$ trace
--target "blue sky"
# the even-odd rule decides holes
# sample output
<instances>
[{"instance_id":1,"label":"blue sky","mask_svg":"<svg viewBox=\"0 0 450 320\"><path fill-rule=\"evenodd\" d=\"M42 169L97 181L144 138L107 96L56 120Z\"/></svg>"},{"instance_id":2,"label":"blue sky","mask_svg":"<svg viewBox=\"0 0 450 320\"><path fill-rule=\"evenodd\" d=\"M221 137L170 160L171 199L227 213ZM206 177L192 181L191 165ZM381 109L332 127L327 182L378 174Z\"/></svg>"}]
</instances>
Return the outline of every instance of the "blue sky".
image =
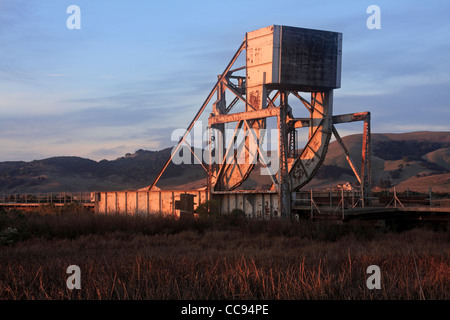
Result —
<instances>
[{"instance_id":1,"label":"blue sky","mask_svg":"<svg viewBox=\"0 0 450 320\"><path fill-rule=\"evenodd\" d=\"M170 135L175 128L186 128L248 31L275 24L343 32L342 86L334 92L334 114L365 111L372 112L372 132L450 131L450 20L448 16L450 5L449 1L265 1L198 1L50 0L42 1L0 0L0 161L15 160L27 161L62 155L80 156L96 160L113 159L138 149L155 150L173 146ZM381 30L370 30L366 27L367 7L373 3L381 8ZM74 3L81 9L81 30L69 30L65 23L70 16L65 10ZM341 135L362 132L359 125L343 125Z\"/></svg>"}]
</instances>

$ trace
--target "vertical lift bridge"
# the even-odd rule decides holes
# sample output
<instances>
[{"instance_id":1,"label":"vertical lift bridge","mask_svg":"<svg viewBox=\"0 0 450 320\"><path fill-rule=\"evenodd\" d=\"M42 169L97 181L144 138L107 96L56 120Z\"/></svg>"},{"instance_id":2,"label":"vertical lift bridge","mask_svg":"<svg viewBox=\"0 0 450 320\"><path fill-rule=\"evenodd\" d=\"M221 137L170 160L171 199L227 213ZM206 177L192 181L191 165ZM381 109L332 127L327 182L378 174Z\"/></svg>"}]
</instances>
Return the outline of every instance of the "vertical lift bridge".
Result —
<instances>
[{"instance_id":1,"label":"vertical lift bridge","mask_svg":"<svg viewBox=\"0 0 450 320\"><path fill-rule=\"evenodd\" d=\"M221 203L229 202L232 195L245 194L249 203L255 203L255 198L262 195L263 207L269 205L264 203L264 194L276 195L276 199L270 197L270 212L287 218L292 216L292 192L298 191L311 180L324 160L332 134L340 145L360 185L361 205L366 204L371 192L370 137L370 112L337 115L333 115L333 90L341 87L342 33L276 25L246 33L244 40L208 95L173 151L171 156L147 190L152 190L182 145L189 146L186 138L206 108L211 108L208 124L210 135L210 159L221 159L204 166L208 176L207 191L210 199L218 198ZM364 121L361 162L359 171L334 125L354 121ZM241 186L257 166L265 169L271 183L266 190L242 190ZM269 158L267 152L261 148L263 139L267 139L267 120L272 117L276 118L278 145ZM308 142L301 151L297 150L298 132L302 127ZM245 66L234 66L243 52L245 52ZM237 103L243 105L243 111L235 113ZM226 127L234 129L232 135L225 135ZM304 110L295 110L292 106L295 102ZM295 116L299 111L304 113L301 117Z\"/></svg>"}]
</instances>

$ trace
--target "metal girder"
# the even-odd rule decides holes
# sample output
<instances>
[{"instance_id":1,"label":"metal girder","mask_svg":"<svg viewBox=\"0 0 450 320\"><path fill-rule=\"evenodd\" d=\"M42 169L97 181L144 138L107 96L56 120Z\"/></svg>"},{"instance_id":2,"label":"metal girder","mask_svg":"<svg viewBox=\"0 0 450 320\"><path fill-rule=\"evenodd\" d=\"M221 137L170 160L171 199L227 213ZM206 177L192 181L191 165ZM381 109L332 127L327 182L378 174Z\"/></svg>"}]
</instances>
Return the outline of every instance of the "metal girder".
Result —
<instances>
[{"instance_id":1,"label":"metal girder","mask_svg":"<svg viewBox=\"0 0 450 320\"><path fill-rule=\"evenodd\" d=\"M215 173L211 171L211 175L215 177L212 181L211 179L211 185L214 186L216 185L219 178L222 174L226 167L227 159L229 159L229 154L232 149L234 150L233 145L233 140L236 135L237 131L242 127L243 121L238 121L237 125L236 126L232 137L229 142L227 147L223 158L221 164L218 169L216 173Z\"/></svg>"},{"instance_id":2,"label":"metal girder","mask_svg":"<svg viewBox=\"0 0 450 320\"><path fill-rule=\"evenodd\" d=\"M362 181L361 186L361 191L363 194L362 200L363 198L362 205L364 206L366 202L370 202L371 190L371 142L370 119L370 114L368 111L365 120L364 118L363 139L362 153L361 174Z\"/></svg>"},{"instance_id":3,"label":"metal girder","mask_svg":"<svg viewBox=\"0 0 450 320\"><path fill-rule=\"evenodd\" d=\"M311 110L310 117L310 130L308 142L298 158L296 158L290 170L290 174L292 177L292 190L298 190L310 181L322 163L325 157L332 132L332 91L332 90L325 92L315 92L311 93L311 103L308 103L304 98L297 94L296 96L301 98L300 100Z\"/></svg>"},{"instance_id":4,"label":"metal girder","mask_svg":"<svg viewBox=\"0 0 450 320\"><path fill-rule=\"evenodd\" d=\"M253 140L253 142L256 146L257 150L263 166L267 167L269 161L268 161L264 152L262 152L259 146L259 142L256 136L255 137L255 132L252 130L251 129L247 121L245 119L244 122L248 129L250 133ZM275 176L271 174L269 174L270 177L272 181L273 185L278 185L278 182Z\"/></svg>"},{"instance_id":5,"label":"metal girder","mask_svg":"<svg viewBox=\"0 0 450 320\"><path fill-rule=\"evenodd\" d=\"M370 190L370 114L366 112L333 116L333 89L340 86L340 44L331 33L321 34L318 39L322 40L326 35L327 43L337 50L336 55L328 56L329 47L324 48L322 59L324 63L331 63L326 77L318 77L311 86L311 78L304 79L305 73L300 71L307 64L299 65L296 59L300 57L316 62L315 45L305 49L311 50L311 56L303 52L302 40L296 36L305 33L294 28L286 28L270 27L247 34L240 46L200 108L181 139L173 150L172 154L148 190L155 186L183 142L189 146L185 139L216 92L217 98L213 105L213 110L208 120L209 128L213 128L222 133L222 141L213 143L220 149L219 156L221 163L209 164L208 173L208 192L220 194L245 191L236 189L248 178L256 163L247 161L240 163L236 160L240 158L246 159L251 157L267 168L268 162L265 153L260 150L261 130L266 128L266 117L277 117L278 141L278 171L269 175L273 183L269 193L277 192L279 209L282 217L290 216L291 192L298 190L304 186L312 179L324 160L332 134L336 137L364 191ZM360 175L358 173L349 153L333 124L350 122L364 120L363 150ZM309 118L294 118L288 102L288 95L296 96L309 112ZM296 151L295 128L309 127L308 143L297 157ZM233 66L243 50L246 50L246 66L235 68ZM225 137L225 123L237 123L232 137ZM231 110L241 100L245 105L245 111L232 114ZM309 76L319 75L317 66L307 70ZM235 143L241 131L245 132L241 143ZM301 93L307 92L311 95L309 102ZM245 76L232 74L245 69ZM232 99L227 105L226 96L232 93ZM312 31L307 33L306 38L317 32ZM282 66L285 61L293 65L287 68L287 64ZM213 146L211 142L210 155L211 160ZM282 34L292 38L281 38ZM295 44L291 48L289 41ZM336 67L336 73L331 72ZM270 98L272 92L276 93ZM256 149L251 148L256 144Z\"/></svg>"},{"instance_id":6,"label":"metal girder","mask_svg":"<svg viewBox=\"0 0 450 320\"><path fill-rule=\"evenodd\" d=\"M288 126L287 122L288 114L288 93L282 92L280 98L280 113L277 119L277 123L279 139L278 148L279 166L278 175L279 187L278 185L279 197L279 210L283 218L288 218L291 214L291 201L292 179L291 175L289 174L288 153Z\"/></svg>"},{"instance_id":7,"label":"metal girder","mask_svg":"<svg viewBox=\"0 0 450 320\"><path fill-rule=\"evenodd\" d=\"M278 116L280 113L280 108L269 108L267 109L263 109L255 111L242 112L238 113L230 114L226 114L215 116L209 117L209 125L214 125L214 124L234 122L242 120L260 119L270 117Z\"/></svg>"},{"instance_id":8,"label":"metal girder","mask_svg":"<svg viewBox=\"0 0 450 320\"><path fill-rule=\"evenodd\" d=\"M333 116L333 122L334 124L341 123L345 123L357 121L367 121L370 117L370 113L368 112L361 112L359 113L355 113L339 115Z\"/></svg>"},{"instance_id":9,"label":"metal girder","mask_svg":"<svg viewBox=\"0 0 450 320\"><path fill-rule=\"evenodd\" d=\"M336 139L340 145L343 150L347 160L350 166L359 182L361 185L361 179L360 175L357 170L351 158L350 154L341 138L334 125L333 124L332 129L333 133Z\"/></svg>"},{"instance_id":10,"label":"metal girder","mask_svg":"<svg viewBox=\"0 0 450 320\"><path fill-rule=\"evenodd\" d=\"M361 193L361 204L363 206L370 201L371 191L371 143L370 120L370 112L359 112L361 113L356 113L333 116L333 124L361 121L364 121L361 161L361 170L359 176L353 162L350 158L350 156L344 144L337 133L337 130L333 127L336 132L335 135L346 155L350 165L360 183Z\"/></svg>"}]
</instances>

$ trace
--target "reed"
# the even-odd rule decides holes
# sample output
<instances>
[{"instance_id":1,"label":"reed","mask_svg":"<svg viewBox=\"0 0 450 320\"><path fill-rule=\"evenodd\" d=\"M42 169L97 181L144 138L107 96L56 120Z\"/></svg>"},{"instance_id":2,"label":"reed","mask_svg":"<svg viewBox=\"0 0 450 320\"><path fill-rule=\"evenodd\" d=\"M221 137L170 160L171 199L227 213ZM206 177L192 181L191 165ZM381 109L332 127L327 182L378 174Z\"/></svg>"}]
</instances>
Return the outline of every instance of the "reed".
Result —
<instances>
[{"instance_id":1,"label":"reed","mask_svg":"<svg viewBox=\"0 0 450 320\"><path fill-rule=\"evenodd\" d=\"M0 299L92 299L96 300L185 299L362 299L450 299L450 239L448 230L436 231L420 228L400 232L352 225L339 226L325 223L241 220L238 224L235 219L230 223L223 217L206 218L184 221L161 217L123 216L101 216L78 212L47 214L33 213L22 216L18 213L1 214L0 229L15 228L20 236L15 235L13 243L5 243L0 249ZM66 268L73 263L81 268L81 290L69 290L66 286ZM373 264L380 266L382 289L370 290L366 287L367 267Z\"/></svg>"}]
</instances>

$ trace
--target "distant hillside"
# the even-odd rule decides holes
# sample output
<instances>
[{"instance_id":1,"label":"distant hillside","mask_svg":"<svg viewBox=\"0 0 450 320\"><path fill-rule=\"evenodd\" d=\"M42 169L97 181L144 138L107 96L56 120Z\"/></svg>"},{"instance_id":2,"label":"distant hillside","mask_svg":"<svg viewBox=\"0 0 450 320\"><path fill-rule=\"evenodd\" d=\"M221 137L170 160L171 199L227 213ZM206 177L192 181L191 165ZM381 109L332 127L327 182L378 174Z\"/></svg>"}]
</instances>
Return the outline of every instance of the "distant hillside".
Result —
<instances>
[{"instance_id":1,"label":"distant hillside","mask_svg":"<svg viewBox=\"0 0 450 320\"><path fill-rule=\"evenodd\" d=\"M426 191L429 187L433 187L433 191L450 192L450 132L413 132L399 134L372 134L372 184L376 187L386 187L397 186L398 190L403 190L407 188ZM353 174L347 161L342 154L342 148L334 141L330 145L324 164L309 185L309 188L329 187L348 182L356 183L356 179ZM359 170L361 161L362 134L343 136L344 142L348 149L354 162ZM332 180L329 180L326 172L333 168ZM336 176L338 171L340 177Z\"/></svg>"},{"instance_id":2,"label":"distant hillside","mask_svg":"<svg viewBox=\"0 0 450 320\"><path fill-rule=\"evenodd\" d=\"M0 192L7 193L81 191L110 191L132 189L137 189L150 185L170 155L172 147L158 151L139 150L114 160L95 161L78 157L56 157L28 162L20 161L0 162ZM382 187L397 186L400 190L405 188L425 190L432 186L434 191L450 192L450 132L412 132L400 134L372 134L372 175L373 185ZM346 160L341 148L337 142L331 142L324 163L306 189L328 188L348 182L355 183L356 179ZM198 188L204 186L206 182L204 169L199 165L175 165L171 163L159 182L157 187L166 188ZM346 136L342 138L359 170L361 158L362 134ZM254 170L241 188L252 189L267 188L270 183L268 176L260 176L258 170Z\"/></svg>"},{"instance_id":3,"label":"distant hillside","mask_svg":"<svg viewBox=\"0 0 450 320\"><path fill-rule=\"evenodd\" d=\"M149 151L139 150L132 154L128 154L113 161L103 160L99 162L78 157L56 157L28 162L18 161L0 162L0 192L9 193L39 192L78 191L96 191L134 189L140 188L151 183L170 155L172 147L159 151ZM162 178L167 179L184 175L187 165L175 165L171 163Z\"/></svg>"}]
</instances>

